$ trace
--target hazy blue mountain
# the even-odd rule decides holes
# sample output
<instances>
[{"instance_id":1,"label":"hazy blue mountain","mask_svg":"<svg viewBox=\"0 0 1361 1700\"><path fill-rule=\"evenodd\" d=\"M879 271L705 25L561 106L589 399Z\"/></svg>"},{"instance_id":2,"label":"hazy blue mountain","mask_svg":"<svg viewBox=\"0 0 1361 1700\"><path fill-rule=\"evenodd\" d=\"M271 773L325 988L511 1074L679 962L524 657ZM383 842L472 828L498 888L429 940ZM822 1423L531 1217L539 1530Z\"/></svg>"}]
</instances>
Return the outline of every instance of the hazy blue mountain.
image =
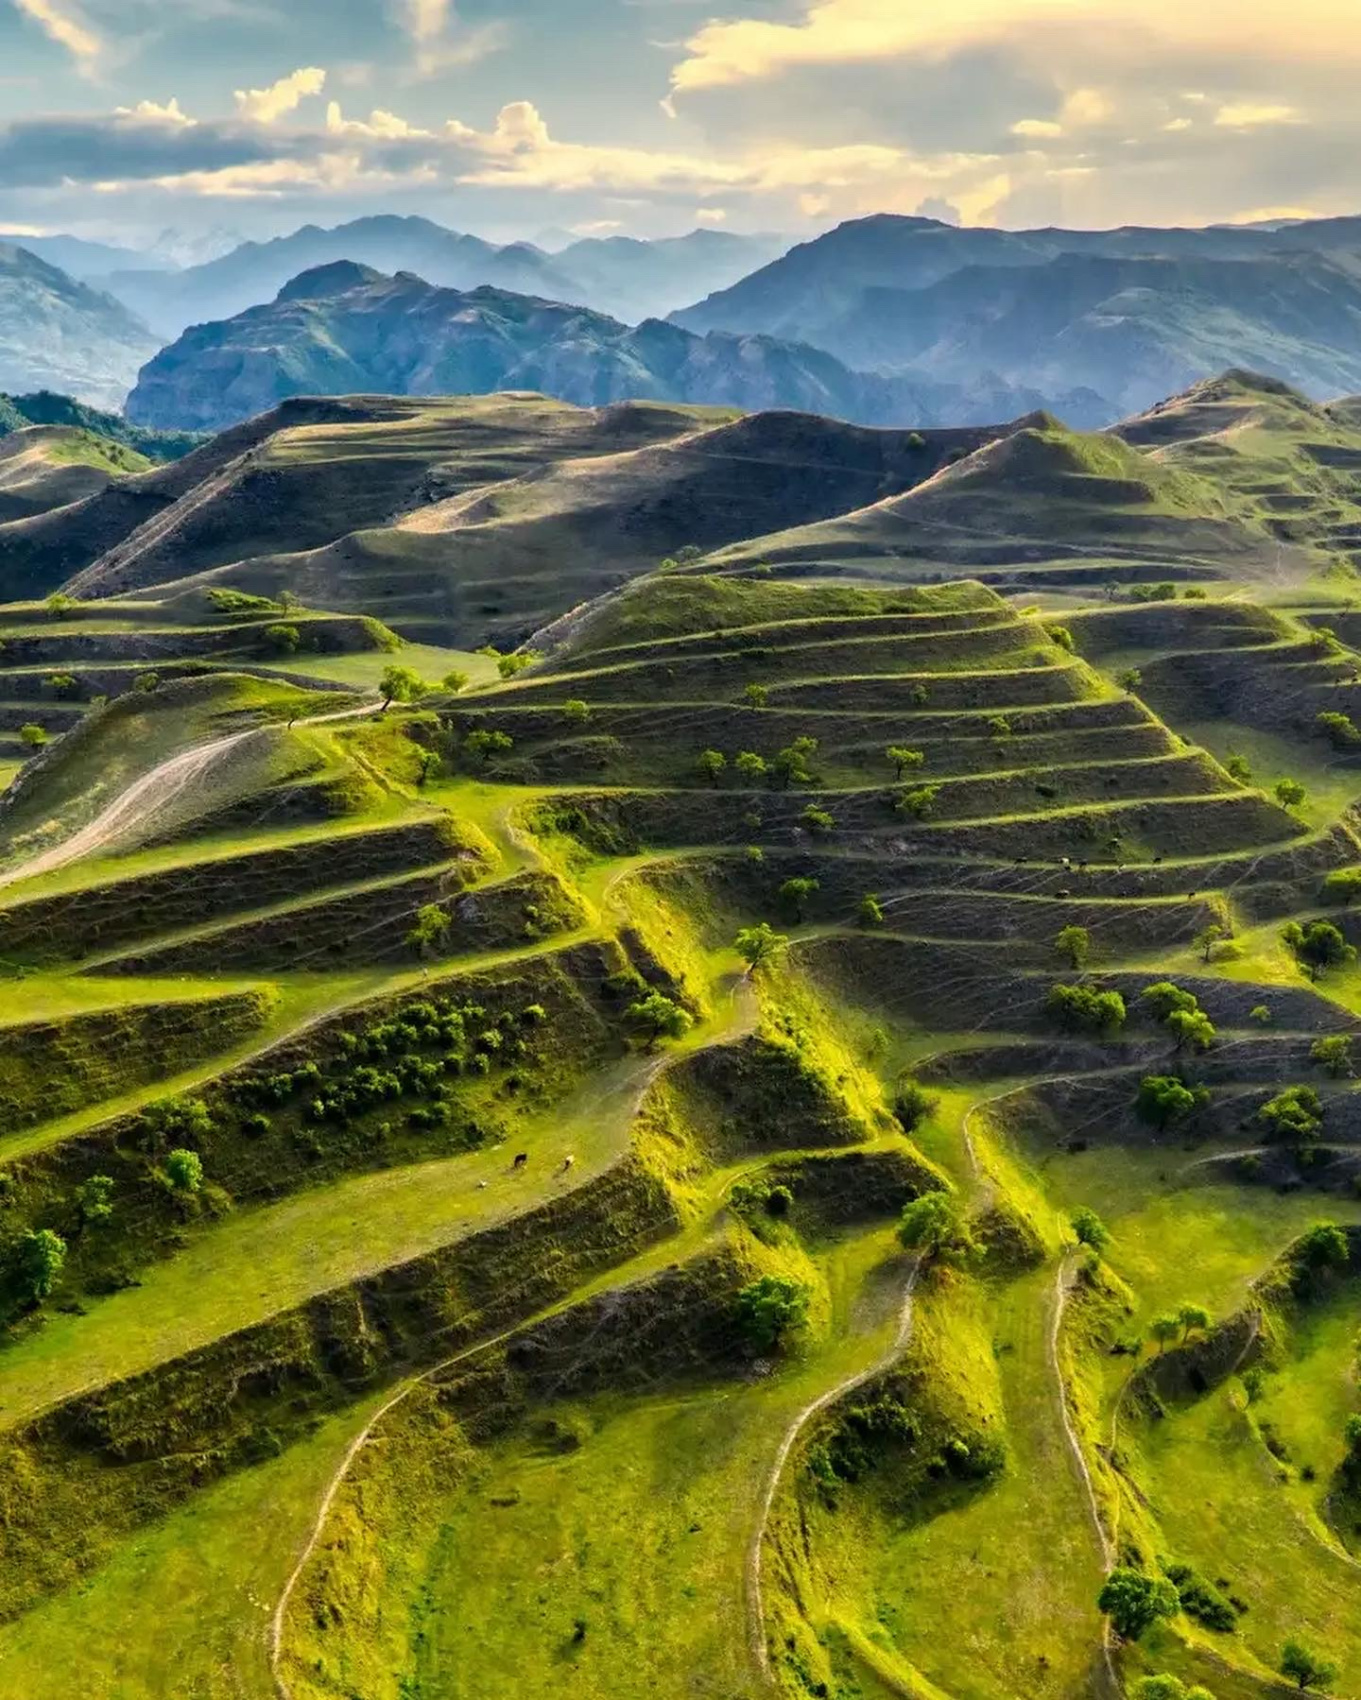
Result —
<instances>
[{"instance_id":1,"label":"hazy blue mountain","mask_svg":"<svg viewBox=\"0 0 1361 1700\"><path fill-rule=\"evenodd\" d=\"M0 243L0 391L15 392L49 389L68 393L97 407L120 407L142 363L157 349L158 339L119 301L80 282L23 247Z\"/></svg>"},{"instance_id":2,"label":"hazy blue mountain","mask_svg":"<svg viewBox=\"0 0 1361 1700\"><path fill-rule=\"evenodd\" d=\"M554 264L569 275L576 287L571 298L630 323L665 315L703 295L726 288L788 250L789 240L777 235L748 235L699 228L682 237L644 241L622 236L584 239L568 245L554 256Z\"/></svg>"}]
</instances>

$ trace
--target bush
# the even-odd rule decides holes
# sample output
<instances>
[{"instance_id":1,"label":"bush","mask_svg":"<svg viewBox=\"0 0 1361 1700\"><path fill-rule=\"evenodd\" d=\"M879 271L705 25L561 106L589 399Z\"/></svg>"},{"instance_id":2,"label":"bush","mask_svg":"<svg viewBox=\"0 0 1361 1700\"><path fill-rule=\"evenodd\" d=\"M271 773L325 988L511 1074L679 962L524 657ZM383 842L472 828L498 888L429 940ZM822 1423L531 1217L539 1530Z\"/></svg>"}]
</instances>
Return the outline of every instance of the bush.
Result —
<instances>
[{"instance_id":1,"label":"bush","mask_svg":"<svg viewBox=\"0 0 1361 1700\"><path fill-rule=\"evenodd\" d=\"M898 1241L905 1249L915 1252L923 1261L962 1262L974 1255L977 1249L961 1204L954 1195L941 1191L930 1191L910 1202L903 1210L897 1228Z\"/></svg>"},{"instance_id":2,"label":"bush","mask_svg":"<svg viewBox=\"0 0 1361 1700\"><path fill-rule=\"evenodd\" d=\"M1338 928L1328 922L1314 921L1305 926L1290 921L1282 930L1281 939L1292 951L1311 979L1316 981L1327 968L1351 966L1357 959L1356 949L1348 943Z\"/></svg>"},{"instance_id":3,"label":"bush","mask_svg":"<svg viewBox=\"0 0 1361 1700\"><path fill-rule=\"evenodd\" d=\"M1100 1253L1109 1244L1110 1232L1097 1213L1088 1207L1084 1206L1076 1210L1070 1218L1071 1226L1078 1242Z\"/></svg>"},{"instance_id":4,"label":"bush","mask_svg":"<svg viewBox=\"0 0 1361 1700\"><path fill-rule=\"evenodd\" d=\"M1230 1602L1221 1592L1197 1573L1192 1567L1182 1564L1164 1564L1164 1572L1177 1590L1182 1610L1209 1628L1222 1633L1232 1631L1237 1626L1237 1614Z\"/></svg>"},{"instance_id":5,"label":"bush","mask_svg":"<svg viewBox=\"0 0 1361 1700\"><path fill-rule=\"evenodd\" d=\"M939 785L927 785L907 791L898 799L895 806L897 811L916 819L926 819L932 812L940 789Z\"/></svg>"},{"instance_id":6,"label":"bush","mask_svg":"<svg viewBox=\"0 0 1361 1700\"><path fill-rule=\"evenodd\" d=\"M177 1148L168 1153L164 1165L167 1178L175 1191L186 1194L194 1194L200 1191L204 1173L202 1160L196 1151L185 1148Z\"/></svg>"},{"instance_id":7,"label":"bush","mask_svg":"<svg viewBox=\"0 0 1361 1700\"><path fill-rule=\"evenodd\" d=\"M1209 1092L1203 1087L1191 1088L1174 1076L1145 1076L1141 1082L1135 1100L1136 1113L1145 1121L1161 1129L1187 1118L1209 1101Z\"/></svg>"},{"instance_id":8,"label":"bush","mask_svg":"<svg viewBox=\"0 0 1361 1700\"><path fill-rule=\"evenodd\" d=\"M1174 1617L1181 1606L1174 1584L1165 1578L1151 1576L1129 1567L1117 1566L1106 1578L1097 1597L1098 1608L1109 1617L1113 1628L1125 1640L1138 1640L1158 1619Z\"/></svg>"},{"instance_id":9,"label":"bush","mask_svg":"<svg viewBox=\"0 0 1361 1700\"><path fill-rule=\"evenodd\" d=\"M301 635L297 626L290 624L275 624L266 628L263 635L267 647L276 654L289 655L296 653L301 646Z\"/></svg>"},{"instance_id":10,"label":"bush","mask_svg":"<svg viewBox=\"0 0 1361 1700\"><path fill-rule=\"evenodd\" d=\"M48 1297L60 1276L66 1259L66 1242L51 1229L41 1229L23 1234L16 1247L16 1273L20 1291L25 1300L36 1305Z\"/></svg>"},{"instance_id":11,"label":"bush","mask_svg":"<svg viewBox=\"0 0 1361 1700\"><path fill-rule=\"evenodd\" d=\"M1108 1038L1116 1037L1126 1021L1126 1007L1121 993L1111 990L1103 991L1091 986L1056 984L1046 998L1045 1010L1067 1030L1093 1033Z\"/></svg>"},{"instance_id":12,"label":"bush","mask_svg":"<svg viewBox=\"0 0 1361 1700\"><path fill-rule=\"evenodd\" d=\"M26 747L35 749L44 745L49 741L49 735L43 727L35 723L25 723L20 729L19 734L20 740Z\"/></svg>"},{"instance_id":13,"label":"bush","mask_svg":"<svg viewBox=\"0 0 1361 1700\"><path fill-rule=\"evenodd\" d=\"M1300 1145L1310 1142L1317 1136L1322 1123L1323 1107L1318 1093L1309 1085L1296 1085L1284 1089L1262 1105L1257 1112L1257 1119L1269 1139Z\"/></svg>"},{"instance_id":14,"label":"bush","mask_svg":"<svg viewBox=\"0 0 1361 1700\"><path fill-rule=\"evenodd\" d=\"M109 1220L113 1214L112 1198L114 1182L112 1177L100 1174L89 1177L76 1190L76 1204L82 1226L93 1226Z\"/></svg>"},{"instance_id":15,"label":"bush","mask_svg":"<svg viewBox=\"0 0 1361 1700\"><path fill-rule=\"evenodd\" d=\"M749 1345L758 1352L778 1350L790 1332L802 1326L807 1319L811 1298L811 1289L807 1284L784 1276L767 1274L743 1287L736 1296L734 1314L738 1329Z\"/></svg>"},{"instance_id":16,"label":"bush","mask_svg":"<svg viewBox=\"0 0 1361 1700\"><path fill-rule=\"evenodd\" d=\"M893 1108L895 1116L906 1133L911 1134L934 1112L938 1101L936 1097L927 1091L916 1081L906 1078L900 1081L895 1095Z\"/></svg>"}]
</instances>

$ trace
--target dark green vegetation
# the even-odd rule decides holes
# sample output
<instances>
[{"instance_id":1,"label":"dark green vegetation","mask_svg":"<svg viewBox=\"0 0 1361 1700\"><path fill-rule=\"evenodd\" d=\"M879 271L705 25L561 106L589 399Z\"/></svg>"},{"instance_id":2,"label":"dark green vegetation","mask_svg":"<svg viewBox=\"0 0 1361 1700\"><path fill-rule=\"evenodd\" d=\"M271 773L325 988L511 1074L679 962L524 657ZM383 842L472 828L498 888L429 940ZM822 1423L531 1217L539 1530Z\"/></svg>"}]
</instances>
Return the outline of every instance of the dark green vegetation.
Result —
<instances>
[{"instance_id":1,"label":"dark green vegetation","mask_svg":"<svg viewBox=\"0 0 1361 1700\"><path fill-rule=\"evenodd\" d=\"M1345 418L1237 377L1171 405L1164 443L1072 437L1044 420L992 445L852 430L796 416L733 421L639 406L585 413L546 401L312 403L128 484L187 477L137 539L55 597L0 610L18 774L0 804L0 1663L16 1692L233 1700L633 1700L686 1693L794 1700L1204 1700L1361 1691L1361 1419L1355 1317L1361 1282L1359 771L1339 723L1361 724L1344 467L1310 453L1345 449ZM908 503L918 457L926 494L965 476L1005 547L1004 506L1050 534L1136 510L1158 546L1086 580L1017 556L1012 583L866 552L849 572L760 571L703 548L756 531L772 512L843 513L896 483ZM404 533L424 538L444 586L372 564ZM1269 485L1288 478L1311 496L1284 540ZM365 546L308 541L323 498ZM209 563L243 527L272 546ZM414 478L448 481L393 524ZM1249 596L1241 564L1289 567Z\"/></svg>"}]
</instances>

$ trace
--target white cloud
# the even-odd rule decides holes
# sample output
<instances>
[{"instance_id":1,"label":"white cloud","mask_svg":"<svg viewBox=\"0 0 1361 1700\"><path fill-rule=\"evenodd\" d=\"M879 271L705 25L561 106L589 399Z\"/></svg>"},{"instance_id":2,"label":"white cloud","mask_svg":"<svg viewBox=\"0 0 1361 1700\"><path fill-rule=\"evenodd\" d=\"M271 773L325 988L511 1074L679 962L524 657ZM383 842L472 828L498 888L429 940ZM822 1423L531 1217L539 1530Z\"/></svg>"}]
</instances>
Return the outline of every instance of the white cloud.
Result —
<instances>
[{"instance_id":1,"label":"white cloud","mask_svg":"<svg viewBox=\"0 0 1361 1700\"><path fill-rule=\"evenodd\" d=\"M422 77L431 77L442 71L476 63L502 48L508 39L508 30L503 23L494 22L466 30L460 29L454 0L394 0L398 22L413 44L415 72Z\"/></svg>"},{"instance_id":2,"label":"white cloud","mask_svg":"<svg viewBox=\"0 0 1361 1700\"><path fill-rule=\"evenodd\" d=\"M1047 139L1061 137L1064 133L1064 126L1056 121L1026 118L1018 121L1011 126L1011 134L1028 139Z\"/></svg>"},{"instance_id":3,"label":"white cloud","mask_svg":"<svg viewBox=\"0 0 1361 1700\"><path fill-rule=\"evenodd\" d=\"M234 96L239 116L249 122L268 125L295 111L303 99L318 95L323 91L326 80L326 70L316 67L302 67L263 89L236 90Z\"/></svg>"},{"instance_id":4,"label":"white cloud","mask_svg":"<svg viewBox=\"0 0 1361 1700\"><path fill-rule=\"evenodd\" d=\"M699 209L694 213L694 218L697 225L706 226L720 226L727 222L729 215L725 208L717 207Z\"/></svg>"},{"instance_id":5,"label":"white cloud","mask_svg":"<svg viewBox=\"0 0 1361 1700\"><path fill-rule=\"evenodd\" d=\"M1193 128L1193 119L1183 116L1172 119L1162 126L1163 131L1169 133L1180 133Z\"/></svg>"},{"instance_id":6,"label":"white cloud","mask_svg":"<svg viewBox=\"0 0 1361 1700\"><path fill-rule=\"evenodd\" d=\"M1302 121L1295 109L1290 105L1243 102L1223 106L1217 111L1214 122L1217 127L1244 129L1273 125L1296 124Z\"/></svg>"},{"instance_id":7,"label":"white cloud","mask_svg":"<svg viewBox=\"0 0 1361 1700\"><path fill-rule=\"evenodd\" d=\"M1100 124L1112 116L1114 109L1111 100L1103 91L1091 88L1077 88L1070 92L1065 99L1060 115L1063 125L1069 129Z\"/></svg>"},{"instance_id":8,"label":"white cloud","mask_svg":"<svg viewBox=\"0 0 1361 1700\"><path fill-rule=\"evenodd\" d=\"M69 52L82 75L94 75L105 50L103 40L75 6L67 0L13 0L19 12L33 20L52 41Z\"/></svg>"},{"instance_id":9,"label":"white cloud","mask_svg":"<svg viewBox=\"0 0 1361 1700\"><path fill-rule=\"evenodd\" d=\"M374 109L366 120L346 120L338 101L331 101L327 106L326 127L329 134L379 140L418 138L433 139L433 131L412 126L408 121L384 109Z\"/></svg>"},{"instance_id":10,"label":"white cloud","mask_svg":"<svg viewBox=\"0 0 1361 1700\"><path fill-rule=\"evenodd\" d=\"M192 127L197 121L182 112L177 98L172 97L167 103L159 103L149 100L142 100L132 107L116 107L114 116L140 123L163 126L173 129Z\"/></svg>"}]
</instances>

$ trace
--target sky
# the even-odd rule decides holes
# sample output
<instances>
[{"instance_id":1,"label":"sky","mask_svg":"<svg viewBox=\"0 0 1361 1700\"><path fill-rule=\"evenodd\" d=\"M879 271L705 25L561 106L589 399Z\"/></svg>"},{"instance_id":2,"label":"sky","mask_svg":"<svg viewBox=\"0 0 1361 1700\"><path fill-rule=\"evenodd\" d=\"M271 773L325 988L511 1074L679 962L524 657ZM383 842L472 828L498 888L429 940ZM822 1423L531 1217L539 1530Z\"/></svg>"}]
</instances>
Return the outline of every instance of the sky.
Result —
<instances>
[{"instance_id":1,"label":"sky","mask_svg":"<svg viewBox=\"0 0 1361 1700\"><path fill-rule=\"evenodd\" d=\"M172 229L189 242L280 233L308 221L331 224L375 210L417 213L493 239L568 239L569 234L675 235L696 227L804 235L871 212L915 213L973 225L1186 224L1359 213L1361 0L879 0L732 0L716 14L713 0L0 0L0 227L34 234L65 231L138 245Z\"/></svg>"}]
</instances>

